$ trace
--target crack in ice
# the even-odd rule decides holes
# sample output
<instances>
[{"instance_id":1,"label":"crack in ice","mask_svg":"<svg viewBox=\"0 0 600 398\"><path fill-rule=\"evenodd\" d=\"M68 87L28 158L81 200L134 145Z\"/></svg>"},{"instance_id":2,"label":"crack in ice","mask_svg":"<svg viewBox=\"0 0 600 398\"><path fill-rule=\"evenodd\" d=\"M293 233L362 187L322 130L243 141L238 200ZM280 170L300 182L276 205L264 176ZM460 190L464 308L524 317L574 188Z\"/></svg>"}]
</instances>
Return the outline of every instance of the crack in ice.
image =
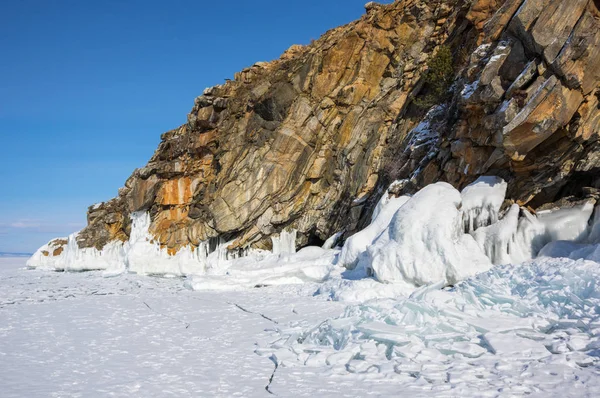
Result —
<instances>
[{"instance_id":1,"label":"crack in ice","mask_svg":"<svg viewBox=\"0 0 600 398\"><path fill-rule=\"evenodd\" d=\"M172 317L168 315L158 311L149 306L144 300L143 303L148 309L149 309L153 312L160 315L175 321L181 323L185 325L185 329L188 329L191 324L176 318Z\"/></svg>"},{"instance_id":2,"label":"crack in ice","mask_svg":"<svg viewBox=\"0 0 600 398\"><path fill-rule=\"evenodd\" d=\"M269 379L268 383L265 387L265 389L269 394L276 395L270 388L274 378L275 374L278 369L279 365L276 359L272 354L269 358L274 364L274 369Z\"/></svg>"},{"instance_id":3,"label":"crack in ice","mask_svg":"<svg viewBox=\"0 0 600 398\"><path fill-rule=\"evenodd\" d=\"M244 312L251 314L258 315L267 320L275 324L277 324L279 323L275 320L263 314L258 312L254 312L247 309L236 303L232 302L227 302L227 303L236 307Z\"/></svg>"}]
</instances>

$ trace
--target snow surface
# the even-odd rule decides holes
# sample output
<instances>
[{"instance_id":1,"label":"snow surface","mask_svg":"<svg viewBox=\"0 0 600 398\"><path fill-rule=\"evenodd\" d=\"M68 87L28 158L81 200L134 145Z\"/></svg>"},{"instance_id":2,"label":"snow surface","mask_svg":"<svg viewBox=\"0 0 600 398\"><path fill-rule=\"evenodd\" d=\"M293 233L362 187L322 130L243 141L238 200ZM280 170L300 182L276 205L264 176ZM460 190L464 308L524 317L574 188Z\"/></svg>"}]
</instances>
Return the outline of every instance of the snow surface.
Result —
<instances>
[{"instance_id":1,"label":"snow surface","mask_svg":"<svg viewBox=\"0 0 600 398\"><path fill-rule=\"evenodd\" d=\"M253 289L242 292L195 292L185 288L181 278L157 278L124 273L113 277L104 277L102 272L70 273L26 270L24 259L0 259L0 394L1 398L24 397L218 397L264 397L271 396L265 389L275 368L272 361L255 353L256 343L269 344L272 331L280 325L311 325L321 319L340 314L344 304L328 302L325 298L298 293L292 287ZM367 394L370 387L359 380L348 378L335 378L325 381L308 370L291 375L282 375L277 391L283 396L298 395L289 391L321 391L333 397L349 387L355 395Z\"/></svg>"},{"instance_id":2,"label":"snow surface","mask_svg":"<svg viewBox=\"0 0 600 398\"><path fill-rule=\"evenodd\" d=\"M600 395L600 309L600 264L583 260L541 258L525 264L497 267L448 289L441 283L421 287L408 296L372 279L361 279L357 285L346 284L345 295L359 300L347 303L333 300L329 293L348 280L335 273L324 283L307 282L301 285L282 285L236 291L192 291L181 278L155 278L126 273L106 278L102 272L62 273L23 269L24 259L0 259L0 383L3 397L90 396L247 396L316 396L325 397L398 396L400 390L405 396L519 396L594 397Z\"/></svg>"}]
</instances>

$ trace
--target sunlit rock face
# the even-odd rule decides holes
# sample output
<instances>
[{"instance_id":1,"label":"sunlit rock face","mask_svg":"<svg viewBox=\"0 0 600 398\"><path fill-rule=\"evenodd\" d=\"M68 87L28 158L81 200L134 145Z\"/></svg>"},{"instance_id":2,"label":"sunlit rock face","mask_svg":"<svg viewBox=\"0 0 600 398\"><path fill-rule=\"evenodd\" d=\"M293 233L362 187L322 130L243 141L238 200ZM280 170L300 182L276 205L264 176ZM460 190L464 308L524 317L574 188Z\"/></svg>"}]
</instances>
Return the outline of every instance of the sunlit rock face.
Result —
<instances>
[{"instance_id":1,"label":"sunlit rock face","mask_svg":"<svg viewBox=\"0 0 600 398\"><path fill-rule=\"evenodd\" d=\"M88 225L76 237L78 247L101 249L111 242L128 242L131 232L131 213L148 211L151 242L172 255L184 248L198 248L213 239L228 243L228 250L272 249L272 237L286 231L297 231L295 245L320 244L336 232L345 231L346 237L368 224L377 202L391 181L402 180L394 195L411 194L428 184L444 180L460 190L481 175L501 176L506 182L507 198L532 209L564 197L584 198L600 187L598 139L600 124L598 85L600 78L600 14L594 2L547 0L402 0L389 5L368 4L366 15L351 24L333 29L308 46L292 46L276 61L255 63L224 84L206 89L195 101L185 124L162 135L162 142L146 166L133 172L115 199L89 208ZM453 53L454 82L449 93L431 110L415 105L414 98L424 97L433 90L423 77L429 62L444 44Z\"/></svg>"}]
</instances>

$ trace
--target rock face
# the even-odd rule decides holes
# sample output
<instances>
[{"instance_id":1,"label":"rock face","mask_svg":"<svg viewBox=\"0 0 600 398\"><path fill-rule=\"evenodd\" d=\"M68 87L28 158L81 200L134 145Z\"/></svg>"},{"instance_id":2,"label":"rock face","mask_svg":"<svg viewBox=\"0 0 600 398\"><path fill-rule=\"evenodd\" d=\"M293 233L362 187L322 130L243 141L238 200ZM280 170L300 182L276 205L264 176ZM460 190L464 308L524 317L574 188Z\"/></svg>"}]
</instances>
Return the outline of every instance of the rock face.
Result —
<instances>
[{"instance_id":1,"label":"rock face","mask_svg":"<svg viewBox=\"0 0 600 398\"><path fill-rule=\"evenodd\" d=\"M218 237L231 242L230 251L250 247L270 249L272 236L284 230L298 230L296 245L318 244L340 230L349 235L368 220L379 197L392 180L404 179L398 194L409 193L432 182L446 181L460 189L483 174L502 176L508 183L508 196L522 205L538 206L568 196L583 196L586 187L600 188L600 146L598 139L600 124L600 14L597 0L399 0L390 5L366 4L366 15L356 22L331 30L309 46L293 46L276 61L258 63L236 74L234 80L208 89L196 99L186 124L164 134L158 149L145 167L135 170L115 199L89 208L88 225L78 236L78 246L102 248L109 241L129 239L131 212L148 211L151 217L150 234L171 253ZM432 91L430 79L424 79L431 61L443 46L452 50L454 81L449 93L429 112L418 101Z\"/></svg>"}]
</instances>

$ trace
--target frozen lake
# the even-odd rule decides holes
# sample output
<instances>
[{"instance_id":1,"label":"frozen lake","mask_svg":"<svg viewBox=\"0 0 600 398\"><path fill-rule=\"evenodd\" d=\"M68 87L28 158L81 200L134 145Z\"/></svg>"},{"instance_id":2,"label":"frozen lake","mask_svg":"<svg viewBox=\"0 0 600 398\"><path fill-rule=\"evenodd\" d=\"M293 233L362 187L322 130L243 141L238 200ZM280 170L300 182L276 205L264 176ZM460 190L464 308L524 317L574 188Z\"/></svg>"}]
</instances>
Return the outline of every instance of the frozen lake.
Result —
<instances>
[{"instance_id":1,"label":"frozen lake","mask_svg":"<svg viewBox=\"0 0 600 398\"><path fill-rule=\"evenodd\" d=\"M417 290L411 297L382 298L353 303L329 300L332 292L347 289L353 292L372 290L370 297L384 292L376 282L352 285L338 279L324 284L283 285L234 291L193 291L185 288L182 278L160 278L126 274L105 278L101 272L67 273L24 269L25 258L1 258L0 269L0 397L196 397L200 396L241 397L270 396L294 397L433 396L553 396L594 397L600 394L598 359L600 351L599 293L595 281L600 273L598 263L557 259L537 262L527 265L498 267L451 290L434 287Z\"/></svg>"},{"instance_id":2,"label":"frozen lake","mask_svg":"<svg viewBox=\"0 0 600 398\"><path fill-rule=\"evenodd\" d=\"M2 397L129 396L224 396L270 396L266 389L274 369L273 361L254 352L258 344L268 345L272 338L274 328L283 324L307 324L342 312L344 305L300 294L293 288L267 288L238 292L195 292L185 289L181 279L152 278L129 274L104 279L99 272L75 273L58 273L24 269L25 258L2 258L0 262L0 384ZM280 372L271 389L279 395L321 395L356 396L370 393L370 387L353 378L324 380L312 369L295 369L291 372Z\"/></svg>"}]
</instances>

